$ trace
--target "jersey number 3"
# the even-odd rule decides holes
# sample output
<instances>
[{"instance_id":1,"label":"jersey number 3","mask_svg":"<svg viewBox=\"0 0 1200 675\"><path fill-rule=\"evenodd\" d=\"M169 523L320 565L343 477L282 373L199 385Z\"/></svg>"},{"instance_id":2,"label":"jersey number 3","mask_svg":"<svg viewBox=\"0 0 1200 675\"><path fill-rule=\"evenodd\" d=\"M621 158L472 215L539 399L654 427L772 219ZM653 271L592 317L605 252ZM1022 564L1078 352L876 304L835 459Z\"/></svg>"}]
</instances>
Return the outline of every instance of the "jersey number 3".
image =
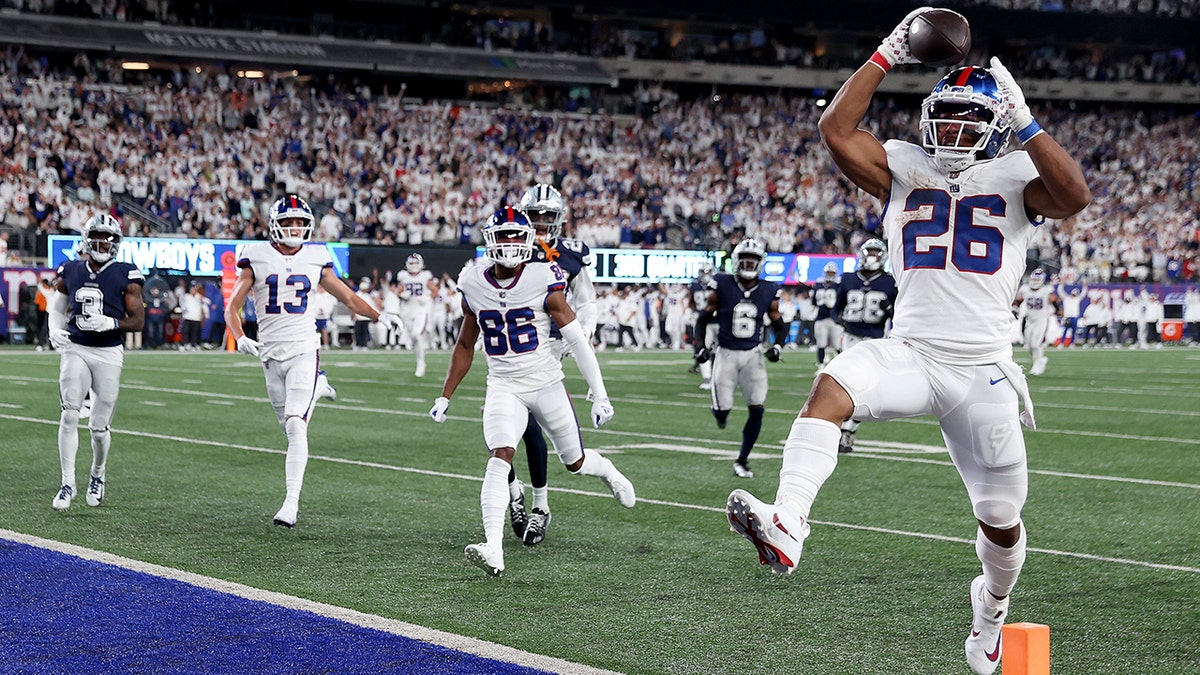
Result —
<instances>
[{"instance_id":1,"label":"jersey number 3","mask_svg":"<svg viewBox=\"0 0 1200 675\"><path fill-rule=\"evenodd\" d=\"M291 287L294 294L294 299L281 305L279 301L279 275L273 274L266 277L265 282L268 289L268 300L266 306L266 314L279 314L283 312L290 314L303 314L307 310L308 294L311 289L311 282L307 275L297 274L288 276L285 282L285 287Z\"/></svg>"},{"instance_id":2,"label":"jersey number 3","mask_svg":"<svg viewBox=\"0 0 1200 675\"><path fill-rule=\"evenodd\" d=\"M976 212L981 211L997 218L1006 216L1006 203L999 195L983 195L967 196L954 200L945 190L917 189L910 193L905 203L905 212L914 212L930 206L928 219L912 219L903 227L904 269L946 269L949 260L958 271L992 275L1001 268L1004 238L1003 233L996 227L976 225L974 219ZM951 229L951 213L953 209L953 230L950 247L932 245L931 240L938 238Z\"/></svg>"}]
</instances>

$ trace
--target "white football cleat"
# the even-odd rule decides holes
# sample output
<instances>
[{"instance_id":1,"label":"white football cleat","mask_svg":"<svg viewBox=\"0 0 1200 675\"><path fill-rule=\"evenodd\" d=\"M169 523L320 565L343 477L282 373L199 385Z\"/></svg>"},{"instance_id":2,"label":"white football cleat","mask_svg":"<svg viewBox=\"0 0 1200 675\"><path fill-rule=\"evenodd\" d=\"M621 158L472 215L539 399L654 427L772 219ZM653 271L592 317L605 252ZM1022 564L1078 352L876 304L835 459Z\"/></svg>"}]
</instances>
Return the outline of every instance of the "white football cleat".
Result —
<instances>
[{"instance_id":1,"label":"white football cleat","mask_svg":"<svg viewBox=\"0 0 1200 675\"><path fill-rule=\"evenodd\" d=\"M1000 663L1002 648L1002 630L1008 607L1009 598L997 599L985 588L984 576L980 575L974 579L971 585L971 600L973 611L973 623L965 643L965 651L969 667L977 675L991 675Z\"/></svg>"},{"instance_id":2,"label":"white football cleat","mask_svg":"<svg viewBox=\"0 0 1200 675\"><path fill-rule=\"evenodd\" d=\"M712 386L711 381L705 380L699 385L699 389L704 390L711 390Z\"/></svg>"},{"instance_id":3,"label":"white football cleat","mask_svg":"<svg viewBox=\"0 0 1200 675\"><path fill-rule=\"evenodd\" d=\"M74 496L74 486L63 484L60 489L52 501L52 508L60 512L68 509Z\"/></svg>"},{"instance_id":4,"label":"white football cleat","mask_svg":"<svg viewBox=\"0 0 1200 675\"><path fill-rule=\"evenodd\" d=\"M105 482L97 476L90 476L88 488L85 494L86 502L87 506L96 507L100 506L103 501L105 493Z\"/></svg>"},{"instance_id":5,"label":"white football cleat","mask_svg":"<svg viewBox=\"0 0 1200 675\"><path fill-rule=\"evenodd\" d=\"M752 470L749 469L748 465L735 461L733 468L734 475L741 478L753 478L754 474Z\"/></svg>"},{"instance_id":6,"label":"white football cleat","mask_svg":"<svg viewBox=\"0 0 1200 675\"><path fill-rule=\"evenodd\" d=\"M286 500L283 505L273 518L273 524L288 528L293 528L297 520L298 510L298 501Z\"/></svg>"},{"instance_id":7,"label":"white football cleat","mask_svg":"<svg viewBox=\"0 0 1200 675\"><path fill-rule=\"evenodd\" d=\"M794 514L790 508L780 505L769 505L759 500L745 490L737 489L730 494L727 503L727 516L732 530L748 539L758 550L760 564L769 565L774 574L791 573L799 562L803 549L803 543L809 534L810 528L806 520Z\"/></svg>"},{"instance_id":8,"label":"white football cleat","mask_svg":"<svg viewBox=\"0 0 1200 675\"><path fill-rule=\"evenodd\" d=\"M426 364L422 361L417 364L414 376L418 378L424 377L426 372Z\"/></svg>"},{"instance_id":9,"label":"white football cleat","mask_svg":"<svg viewBox=\"0 0 1200 675\"><path fill-rule=\"evenodd\" d=\"M636 503L636 497L634 487L630 481L614 467L612 471L616 476L610 479L601 477L602 482L610 489L613 495L621 505L627 508L633 508Z\"/></svg>"},{"instance_id":10,"label":"white football cleat","mask_svg":"<svg viewBox=\"0 0 1200 675\"><path fill-rule=\"evenodd\" d=\"M319 371L316 386L317 394L319 398L327 398L336 402L337 392L333 386L329 384L325 371Z\"/></svg>"},{"instance_id":11,"label":"white football cleat","mask_svg":"<svg viewBox=\"0 0 1200 675\"><path fill-rule=\"evenodd\" d=\"M467 560L474 565L482 569L491 577L500 577L504 570L504 562L502 550L492 548L486 543L468 545L465 549Z\"/></svg>"}]
</instances>

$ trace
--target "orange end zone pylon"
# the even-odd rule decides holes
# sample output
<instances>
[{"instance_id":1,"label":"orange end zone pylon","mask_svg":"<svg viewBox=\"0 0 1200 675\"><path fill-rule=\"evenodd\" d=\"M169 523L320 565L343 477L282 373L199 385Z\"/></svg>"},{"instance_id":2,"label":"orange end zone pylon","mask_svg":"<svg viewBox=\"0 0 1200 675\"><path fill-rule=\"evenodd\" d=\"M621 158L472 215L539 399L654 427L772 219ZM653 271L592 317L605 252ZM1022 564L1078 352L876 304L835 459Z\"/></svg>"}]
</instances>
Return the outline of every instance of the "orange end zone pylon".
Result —
<instances>
[{"instance_id":1,"label":"orange end zone pylon","mask_svg":"<svg viewBox=\"0 0 1200 675\"><path fill-rule=\"evenodd\" d=\"M1050 675L1050 628L1046 625L1023 622L1004 625L1002 634L1003 646L1001 675Z\"/></svg>"}]
</instances>

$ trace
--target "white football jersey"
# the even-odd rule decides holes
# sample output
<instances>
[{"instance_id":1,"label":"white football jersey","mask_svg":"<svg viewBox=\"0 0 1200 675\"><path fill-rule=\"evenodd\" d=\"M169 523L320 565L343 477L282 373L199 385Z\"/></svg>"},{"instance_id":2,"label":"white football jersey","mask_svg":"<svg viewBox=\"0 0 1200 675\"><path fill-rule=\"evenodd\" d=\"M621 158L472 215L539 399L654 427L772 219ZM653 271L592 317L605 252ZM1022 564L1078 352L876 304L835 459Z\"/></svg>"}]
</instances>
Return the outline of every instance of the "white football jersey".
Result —
<instances>
[{"instance_id":1,"label":"white football jersey","mask_svg":"<svg viewBox=\"0 0 1200 675\"><path fill-rule=\"evenodd\" d=\"M1044 285L1036 290L1028 286L1022 288L1020 294L1022 307L1021 311L1024 316L1033 320L1046 320L1055 313L1055 307L1051 299L1053 288L1048 285Z\"/></svg>"},{"instance_id":2,"label":"white football jersey","mask_svg":"<svg viewBox=\"0 0 1200 675\"><path fill-rule=\"evenodd\" d=\"M1039 175L1027 153L1019 150L953 174L943 174L921 146L890 139L884 145L893 182L882 220L889 247L891 264L899 292L895 307L892 336L903 339L947 363L964 364L988 363L1011 357L1012 303L1024 272L1027 246L1038 226L1026 216L1023 193L1027 184Z\"/></svg>"},{"instance_id":3,"label":"white football jersey","mask_svg":"<svg viewBox=\"0 0 1200 675\"><path fill-rule=\"evenodd\" d=\"M425 307L430 307L432 300L428 286L433 278L432 273L428 270L422 270L414 275L406 270L402 270L397 273L396 279L401 289L401 299L404 304L415 304Z\"/></svg>"},{"instance_id":4,"label":"white football jersey","mask_svg":"<svg viewBox=\"0 0 1200 675\"><path fill-rule=\"evenodd\" d=\"M263 345L260 355L264 361L268 359L283 360L301 352L319 349L320 339L315 327L317 308L310 300L325 268L334 266L327 248L321 244L304 245L294 255L285 255L271 243L245 245L238 255L238 268L251 268L254 275L252 294L258 322L258 339Z\"/></svg>"},{"instance_id":5,"label":"white football jersey","mask_svg":"<svg viewBox=\"0 0 1200 675\"><path fill-rule=\"evenodd\" d=\"M562 380L564 376L560 362L551 349L550 317L545 308L546 297L553 291L565 291L566 276L556 263L545 264L526 264L514 279L495 280L491 265L470 267L463 270L458 281L458 288L466 303L477 317L488 365L488 385L502 385L513 392L535 391Z\"/></svg>"}]
</instances>

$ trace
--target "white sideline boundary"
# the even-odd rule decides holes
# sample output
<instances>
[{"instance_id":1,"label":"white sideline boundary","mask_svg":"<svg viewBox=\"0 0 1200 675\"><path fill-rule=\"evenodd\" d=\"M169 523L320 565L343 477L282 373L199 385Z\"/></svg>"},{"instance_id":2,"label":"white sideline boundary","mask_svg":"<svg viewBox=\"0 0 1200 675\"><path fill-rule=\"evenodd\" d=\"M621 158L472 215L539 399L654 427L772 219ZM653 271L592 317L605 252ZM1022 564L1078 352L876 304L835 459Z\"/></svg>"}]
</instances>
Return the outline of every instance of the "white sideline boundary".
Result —
<instances>
[{"instance_id":1,"label":"white sideline boundary","mask_svg":"<svg viewBox=\"0 0 1200 675\"><path fill-rule=\"evenodd\" d=\"M336 606L153 564L75 545L42 538L0 528L0 538L76 557L119 567L254 601L260 601L289 609L309 612L362 627L373 629L490 659L566 675L621 675L614 672L520 650L498 644Z\"/></svg>"}]
</instances>

